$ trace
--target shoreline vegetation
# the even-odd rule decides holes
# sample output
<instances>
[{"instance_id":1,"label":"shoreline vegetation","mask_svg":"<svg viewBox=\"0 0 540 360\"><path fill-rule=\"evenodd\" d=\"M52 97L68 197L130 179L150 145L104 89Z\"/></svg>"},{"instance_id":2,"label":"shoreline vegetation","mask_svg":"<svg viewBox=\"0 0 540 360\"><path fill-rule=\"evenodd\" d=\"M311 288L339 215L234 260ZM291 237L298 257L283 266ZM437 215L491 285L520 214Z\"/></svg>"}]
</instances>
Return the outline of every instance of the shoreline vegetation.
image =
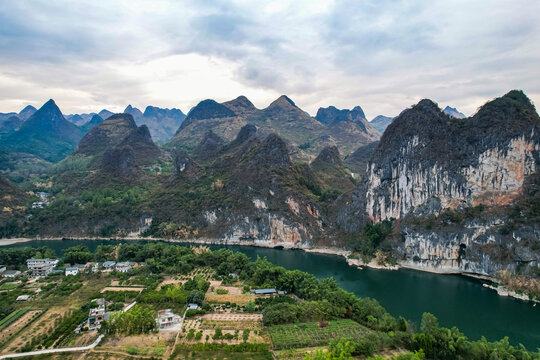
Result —
<instances>
[{"instance_id":1,"label":"shoreline vegetation","mask_svg":"<svg viewBox=\"0 0 540 360\"><path fill-rule=\"evenodd\" d=\"M0 239L0 247L10 245L32 241L46 241L50 240L54 241L69 240L88 240L105 241L109 240L122 241L152 241L168 243L188 243L208 245L222 245L249 246L271 248L281 248L285 250L302 250L306 252L340 256L344 258L349 266L355 267L361 270L366 267L378 270L389 270L394 271L403 268L443 275L461 275L478 279L479 280L490 282L490 284L483 283L483 286L496 291L499 296L507 296L527 302L531 302L536 306L540 301L529 296L529 294L517 292L500 284L498 279L494 277L481 274L469 273L452 270L439 269L417 266L409 262L399 261L395 264L378 264L373 258L369 263L365 263L361 258L351 258L352 251L348 250L330 247L306 248L308 247L290 247L250 241L236 241L232 242L220 239L204 238L180 239L172 239L148 237L136 236L130 236L121 238L99 237L58 237L36 238L22 238Z\"/></svg>"}]
</instances>

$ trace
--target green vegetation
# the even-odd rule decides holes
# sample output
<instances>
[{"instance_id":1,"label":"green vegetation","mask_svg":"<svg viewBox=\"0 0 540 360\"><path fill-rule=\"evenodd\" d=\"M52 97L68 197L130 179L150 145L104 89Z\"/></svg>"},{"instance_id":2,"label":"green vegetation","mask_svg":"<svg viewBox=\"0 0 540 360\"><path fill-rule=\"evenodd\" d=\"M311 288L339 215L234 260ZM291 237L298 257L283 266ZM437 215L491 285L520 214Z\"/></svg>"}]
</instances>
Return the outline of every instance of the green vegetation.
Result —
<instances>
[{"instance_id":1,"label":"green vegetation","mask_svg":"<svg viewBox=\"0 0 540 360\"><path fill-rule=\"evenodd\" d=\"M219 351L231 353L262 352L268 352L268 345L261 343L244 343L231 345L222 343L203 343L187 344L184 343L177 345L176 350L206 351Z\"/></svg>"},{"instance_id":2,"label":"green vegetation","mask_svg":"<svg viewBox=\"0 0 540 360\"><path fill-rule=\"evenodd\" d=\"M355 339L359 339L366 335L368 331L357 323L348 319L327 322L298 323L283 325L271 326L268 330L273 342L274 349L278 350L285 349L320 346L328 344L329 340L338 337L349 337Z\"/></svg>"},{"instance_id":3,"label":"green vegetation","mask_svg":"<svg viewBox=\"0 0 540 360\"><path fill-rule=\"evenodd\" d=\"M130 335L147 333L156 329L157 325L155 319L155 312L146 306L136 305L127 312L115 312L111 314L110 320L104 322L102 328L105 333L114 334L123 334Z\"/></svg>"},{"instance_id":4,"label":"green vegetation","mask_svg":"<svg viewBox=\"0 0 540 360\"><path fill-rule=\"evenodd\" d=\"M84 306L79 309L75 311L69 316L63 319L61 323L52 333L48 334L42 342L43 347L47 348L56 343L62 342L66 338L71 335L73 331L83 320L87 318L89 306Z\"/></svg>"},{"instance_id":5,"label":"green vegetation","mask_svg":"<svg viewBox=\"0 0 540 360\"><path fill-rule=\"evenodd\" d=\"M12 283L5 283L0 286L0 290L11 290L18 287L19 285L20 284Z\"/></svg>"},{"instance_id":6,"label":"green vegetation","mask_svg":"<svg viewBox=\"0 0 540 360\"><path fill-rule=\"evenodd\" d=\"M349 244L352 250L358 253L367 260L369 260L375 256L376 251L380 249L386 252L391 252L391 246L387 243L385 241L392 232L393 226L393 220L383 220L382 222L373 224L366 224L362 230L355 236L349 239Z\"/></svg>"}]
</instances>

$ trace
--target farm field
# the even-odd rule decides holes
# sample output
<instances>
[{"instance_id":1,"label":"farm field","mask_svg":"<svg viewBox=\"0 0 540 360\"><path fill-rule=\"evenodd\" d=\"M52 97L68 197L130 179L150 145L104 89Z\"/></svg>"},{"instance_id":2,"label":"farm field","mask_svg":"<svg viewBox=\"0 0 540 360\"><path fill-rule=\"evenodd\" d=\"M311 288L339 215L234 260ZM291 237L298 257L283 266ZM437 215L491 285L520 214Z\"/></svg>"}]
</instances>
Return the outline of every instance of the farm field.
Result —
<instances>
[{"instance_id":1,"label":"farm field","mask_svg":"<svg viewBox=\"0 0 540 360\"><path fill-rule=\"evenodd\" d=\"M3 321L2 328L0 331L0 344L4 344L22 329L36 319L38 315L42 313L42 310L32 310L22 309L17 311L19 315L12 317L8 324L7 322Z\"/></svg>"},{"instance_id":2,"label":"farm field","mask_svg":"<svg viewBox=\"0 0 540 360\"><path fill-rule=\"evenodd\" d=\"M10 314L6 317L0 321L0 331L7 327L24 314L27 310L28 309L18 309Z\"/></svg>"},{"instance_id":3,"label":"farm field","mask_svg":"<svg viewBox=\"0 0 540 360\"><path fill-rule=\"evenodd\" d=\"M273 343L273 348L276 350L311 347L326 345L331 338L348 337L355 339L359 339L369 331L359 324L351 320L343 320L329 321L327 326L321 327L318 322L278 325L269 327L268 331Z\"/></svg>"},{"instance_id":4,"label":"farm field","mask_svg":"<svg viewBox=\"0 0 540 360\"><path fill-rule=\"evenodd\" d=\"M219 351L179 351L173 359L206 360L271 360L272 358L271 353L230 353Z\"/></svg>"},{"instance_id":5,"label":"farm field","mask_svg":"<svg viewBox=\"0 0 540 360\"><path fill-rule=\"evenodd\" d=\"M47 333L54 327L56 322L64 316L69 311L64 308L51 308L35 322L33 322L27 327L22 335L15 338L2 350L1 354L11 353L22 347L34 338Z\"/></svg>"},{"instance_id":6,"label":"farm field","mask_svg":"<svg viewBox=\"0 0 540 360\"><path fill-rule=\"evenodd\" d=\"M11 290L16 288L21 284L17 283L5 283L0 286L0 291L7 290Z\"/></svg>"},{"instance_id":7,"label":"farm field","mask_svg":"<svg viewBox=\"0 0 540 360\"><path fill-rule=\"evenodd\" d=\"M95 350L101 353L106 353L110 352L117 353L123 353L126 355L134 356L138 355L143 356L163 356L172 345L174 344L176 333L161 332L156 334L150 334L131 336L110 336Z\"/></svg>"}]
</instances>

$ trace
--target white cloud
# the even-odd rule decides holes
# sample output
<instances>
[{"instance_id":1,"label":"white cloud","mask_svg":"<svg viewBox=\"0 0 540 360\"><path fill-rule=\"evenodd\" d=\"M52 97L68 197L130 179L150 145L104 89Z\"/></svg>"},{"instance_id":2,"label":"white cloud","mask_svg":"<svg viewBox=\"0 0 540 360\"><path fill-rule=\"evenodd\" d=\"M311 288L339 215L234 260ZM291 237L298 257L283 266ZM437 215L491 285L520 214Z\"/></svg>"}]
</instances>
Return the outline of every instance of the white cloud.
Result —
<instances>
[{"instance_id":1,"label":"white cloud","mask_svg":"<svg viewBox=\"0 0 540 360\"><path fill-rule=\"evenodd\" d=\"M426 96L443 106L452 105L469 114L486 101L515 88L523 89L535 102L540 103L540 66L540 23L535 19L540 9L540 3L524 0L508 1L396 1L392 0L344 1L207 1L122 1L118 2L22 0L0 4L0 111L15 111L27 104L38 105L53 97L65 112L97 111L103 108L119 111L129 103L142 108L147 105L179 107L186 112L201 99L212 98L222 101L244 94L260 107L264 107L281 94L287 94L300 106L314 115L319 106L335 105L342 108L361 105L369 118L379 114L394 115Z\"/></svg>"}]
</instances>

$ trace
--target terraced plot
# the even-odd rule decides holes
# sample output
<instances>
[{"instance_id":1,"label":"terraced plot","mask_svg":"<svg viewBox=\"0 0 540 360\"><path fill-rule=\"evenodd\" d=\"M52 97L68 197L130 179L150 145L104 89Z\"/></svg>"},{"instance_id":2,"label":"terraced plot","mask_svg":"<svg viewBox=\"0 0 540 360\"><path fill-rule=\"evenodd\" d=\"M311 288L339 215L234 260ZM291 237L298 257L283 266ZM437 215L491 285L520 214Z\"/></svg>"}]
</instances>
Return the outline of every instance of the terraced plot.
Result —
<instances>
[{"instance_id":1,"label":"terraced plot","mask_svg":"<svg viewBox=\"0 0 540 360\"><path fill-rule=\"evenodd\" d=\"M0 344L4 344L22 329L36 319L38 315L42 312L42 310L38 310L20 309L11 314L7 318L3 319L0 325Z\"/></svg>"},{"instance_id":2,"label":"terraced plot","mask_svg":"<svg viewBox=\"0 0 540 360\"><path fill-rule=\"evenodd\" d=\"M321 327L318 322L278 325L269 327L268 330L275 350L311 347L326 345L330 339L338 337L350 337L354 339L360 338L370 331L352 320L338 320L336 321L329 321L327 326Z\"/></svg>"}]
</instances>

